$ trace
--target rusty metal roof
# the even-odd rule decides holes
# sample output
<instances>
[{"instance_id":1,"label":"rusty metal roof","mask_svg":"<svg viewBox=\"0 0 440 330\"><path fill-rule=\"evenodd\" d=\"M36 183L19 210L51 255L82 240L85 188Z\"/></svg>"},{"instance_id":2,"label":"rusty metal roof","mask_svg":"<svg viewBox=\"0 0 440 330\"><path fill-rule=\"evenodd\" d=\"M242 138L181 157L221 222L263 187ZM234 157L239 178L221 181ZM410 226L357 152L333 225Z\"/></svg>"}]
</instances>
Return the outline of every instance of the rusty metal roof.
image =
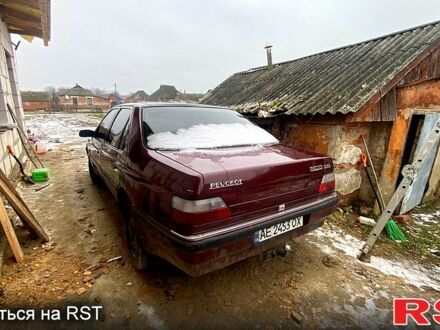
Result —
<instances>
[{"instance_id":1,"label":"rusty metal roof","mask_svg":"<svg viewBox=\"0 0 440 330\"><path fill-rule=\"evenodd\" d=\"M265 66L234 74L209 93L202 99L202 103L230 107L240 112L266 117L282 114L296 115L356 112L369 100L406 71L411 65L420 60L440 41L440 21L431 23L355 44L277 64L270 70Z\"/></svg>"}]
</instances>

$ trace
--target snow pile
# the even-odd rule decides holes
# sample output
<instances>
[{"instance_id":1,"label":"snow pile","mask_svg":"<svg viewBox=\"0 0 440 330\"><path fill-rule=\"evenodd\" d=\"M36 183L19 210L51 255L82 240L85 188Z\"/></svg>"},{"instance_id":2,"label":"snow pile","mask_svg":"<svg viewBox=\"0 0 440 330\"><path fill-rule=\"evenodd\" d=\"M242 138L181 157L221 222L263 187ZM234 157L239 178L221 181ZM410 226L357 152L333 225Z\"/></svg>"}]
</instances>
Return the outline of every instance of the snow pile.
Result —
<instances>
[{"instance_id":1,"label":"snow pile","mask_svg":"<svg viewBox=\"0 0 440 330\"><path fill-rule=\"evenodd\" d=\"M77 113L75 114L26 114L25 119L26 128L30 131L29 137L33 140L47 142L47 149L56 149L61 143L81 142L85 143L87 139L79 137L79 130L84 129L96 129L101 119L90 115Z\"/></svg>"},{"instance_id":2,"label":"snow pile","mask_svg":"<svg viewBox=\"0 0 440 330\"><path fill-rule=\"evenodd\" d=\"M437 210L437 211L431 214L412 214L413 217L417 220L424 222L435 222L440 215L440 210Z\"/></svg>"},{"instance_id":3,"label":"snow pile","mask_svg":"<svg viewBox=\"0 0 440 330\"><path fill-rule=\"evenodd\" d=\"M278 143L278 140L266 131L252 124L245 124L236 123L232 124L219 124L197 125L191 127L187 129L179 129L174 133L170 131L153 134L148 137L148 146L155 149L176 149L180 150L193 149L201 149L239 146L240 145L257 145Z\"/></svg>"},{"instance_id":4,"label":"snow pile","mask_svg":"<svg viewBox=\"0 0 440 330\"><path fill-rule=\"evenodd\" d=\"M410 262L393 261L381 257L371 256L370 258L370 262L362 263L362 264L376 269L387 275L390 275L402 278L408 283L420 288L424 287L430 287L440 292L440 266L430 270L414 264ZM323 252L328 253L332 250L333 254L335 251L331 248L333 247L343 252L347 255L354 257L356 261L361 263L357 258L364 243L351 235L344 234L339 230L332 230L319 228L310 234L319 238L328 238L330 241L332 246L322 245L322 242L319 243L309 240L320 247Z\"/></svg>"}]
</instances>

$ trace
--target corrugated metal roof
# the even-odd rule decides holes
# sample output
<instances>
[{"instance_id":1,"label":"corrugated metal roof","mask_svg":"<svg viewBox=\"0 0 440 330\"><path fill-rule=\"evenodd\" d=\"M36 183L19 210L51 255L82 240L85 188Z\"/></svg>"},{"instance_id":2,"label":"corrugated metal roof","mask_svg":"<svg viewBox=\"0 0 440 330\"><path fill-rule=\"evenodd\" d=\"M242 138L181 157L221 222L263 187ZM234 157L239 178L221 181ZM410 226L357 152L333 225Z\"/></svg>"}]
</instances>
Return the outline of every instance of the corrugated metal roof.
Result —
<instances>
[{"instance_id":1,"label":"corrugated metal roof","mask_svg":"<svg viewBox=\"0 0 440 330\"><path fill-rule=\"evenodd\" d=\"M178 92L176 88L174 86L170 85L160 85L159 89L150 95L149 99L152 100L166 100L173 99L177 96Z\"/></svg>"},{"instance_id":2,"label":"corrugated metal roof","mask_svg":"<svg viewBox=\"0 0 440 330\"><path fill-rule=\"evenodd\" d=\"M94 93L90 90L86 89L81 86L77 84L75 86L71 88L64 91L65 92L60 93L60 96L68 95L69 96L94 96Z\"/></svg>"},{"instance_id":3,"label":"corrugated metal roof","mask_svg":"<svg viewBox=\"0 0 440 330\"><path fill-rule=\"evenodd\" d=\"M265 117L280 114L310 114L341 113L345 114L358 111L363 105L386 86L433 45L440 41L440 21L402 31L370 40L274 65L273 69L268 70L266 66L234 74L209 93L202 99L202 103L231 107L242 113L257 114L261 117Z\"/></svg>"},{"instance_id":4,"label":"corrugated metal roof","mask_svg":"<svg viewBox=\"0 0 440 330\"><path fill-rule=\"evenodd\" d=\"M49 102L51 101L51 97L49 93L44 91L21 91L21 95L23 103L24 102Z\"/></svg>"}]
</instances>

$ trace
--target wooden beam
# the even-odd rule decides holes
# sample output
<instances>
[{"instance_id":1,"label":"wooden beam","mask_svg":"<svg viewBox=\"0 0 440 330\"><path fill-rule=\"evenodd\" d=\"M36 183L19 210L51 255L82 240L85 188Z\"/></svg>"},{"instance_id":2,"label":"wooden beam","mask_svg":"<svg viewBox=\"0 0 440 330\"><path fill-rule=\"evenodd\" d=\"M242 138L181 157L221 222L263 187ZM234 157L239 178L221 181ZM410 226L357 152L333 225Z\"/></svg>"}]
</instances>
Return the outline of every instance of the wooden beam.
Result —
<instances>
[{"instance_id":1,"label":"wooden beam","mask_svg":"<svg viewBox=\"0 0 440 330\"><path fill-rule=\"evenodd\" d=\"M38 0L0 0L0 4L7 5L5 6L10 6L12 5L16 7L17 5L25 8L28 7L35 10L39 10L39 5Z\"/></svg>"},{"instance_id":2,"label":"wooden beam","mask_svg":"<svg viewBox=\"0 0 440 330\"><path fill-rule=\"evenodd\" d=\"M9 32L12 33L24 35L34 36L37 37L42 38L42 31L37 29L28 28L24 29L10 28L8 28Z\"/></svg>"},{"instance_id":3,"label":"wooden beam","mask_svg":"<svg viewBox=\"0 0 440 330\"><path fill-rule=\"evenodd\" d=\"M24 21L20 19L13 16L11 16L7 14L2 14L2 17L5 22L7 26L9 26L21 29L28 29L28 28L32 29L36 29L38 30L42 28L41 22L28 21Z\"/></svg>"},{"instance_id":4,"label":"wooden beam","mask_svg":"<svg viewBox=\"0 0 440 330\"><path fill-rule=\"evenodd\" d=\"M19 263L23 261L24 255L19 243L14 229L7 213L2 199L0 197L0 222L2 226L5 233L7 239L15 257L16 261Z\"/></svg>"},{"instance_id":5,"label":"wooden beam","mask_svg":"<svg viewBox=\"0 0 440 330\"><path fill-rule=\"evenodd\" d=\"M48 46L48 43L50 39L50 4L49 0L39 0L39 6L41 15L42 29L42 35L43 41L45 46Z\"/></svg>"},{"instance_id":6,"label":"wooden beam","mask_svg":"<svg viewBox=\"0 0 440 330\"><path fill-rule=\"evenodd\" d=\"M20 20L28 21L37 23L41 23L41 19L37 17L24 13L13 8L8 7L3 4L0 4L0 13L3 15L10 16Z\"/></svg>"},{"instance_id":7,"label":"wooden beam","mask_svg":"<svg viewBox=\"0 0 440 330\"><path fill-rule=\"evenodd\" d=\"M7 244L7 240L6 236L1 236L0 239L0 276L3 276L3 272L4 264L5 257Z\"/></svg>"},{"instance_id":8,"label":"wooden beam","mask_svg":"<svg viewBox=\"0 0 440 330\"><path fill-rule=\"evenodd\" d=\"M19 216L20 218L32 231L45 242L49 241L49 237L45 232L21 197L9 181L1 169L0 172L0 191Z\"/></svg>"}]
</instances>

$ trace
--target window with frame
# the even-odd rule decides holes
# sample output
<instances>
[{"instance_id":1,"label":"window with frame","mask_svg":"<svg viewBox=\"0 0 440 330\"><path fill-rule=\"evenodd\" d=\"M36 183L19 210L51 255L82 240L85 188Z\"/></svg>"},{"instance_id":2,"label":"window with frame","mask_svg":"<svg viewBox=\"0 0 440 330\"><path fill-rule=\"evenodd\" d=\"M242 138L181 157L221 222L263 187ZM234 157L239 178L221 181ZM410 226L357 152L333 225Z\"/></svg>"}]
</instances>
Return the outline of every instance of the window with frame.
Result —
<instances>
[{"instance_id":1,"label":"window with frame","mask_svg":"<svg viewBox=\"0 0 440 330\"><path fill-rule=\"evenodd\" d=\"M121 108L112 125L108 136L108 142L113 146L116 148L119 148L121 137L130 117L130 116L132 112L132 108Z\"/></svg>"},{"instance_id":2,"label":"window with frame","mask_svg":"<svg viewBox=\"0 0 440 330\"><path fill-rule=\"evenodd\" d=\"M93 104L93 97L88 97L86 98L87 104L88 106L92 106Z\"/></svg>"},{"instance_id":3,"label":"window with frame","mask_svg":"<svg viewBox=\"0 0 440 330\"><path fill-rule=\"evenodd\" d=\"M77 107L78 103L78 97L72 97L72 101L73 105L76 105Z\"/></svg>"},{"instance_id":4,"label":"window with frame","mask_svg":"<svg viewBox=\"0 0 440 330\"><path fill-rule=\"evenodd\" d=\"M105 139L109 131L109 129L113 122L119 110L119 108L113 108L115 109L111 109L103 119L97 129L98 136L97 137L101 139Z\"/></svg>"}]
</instances>

